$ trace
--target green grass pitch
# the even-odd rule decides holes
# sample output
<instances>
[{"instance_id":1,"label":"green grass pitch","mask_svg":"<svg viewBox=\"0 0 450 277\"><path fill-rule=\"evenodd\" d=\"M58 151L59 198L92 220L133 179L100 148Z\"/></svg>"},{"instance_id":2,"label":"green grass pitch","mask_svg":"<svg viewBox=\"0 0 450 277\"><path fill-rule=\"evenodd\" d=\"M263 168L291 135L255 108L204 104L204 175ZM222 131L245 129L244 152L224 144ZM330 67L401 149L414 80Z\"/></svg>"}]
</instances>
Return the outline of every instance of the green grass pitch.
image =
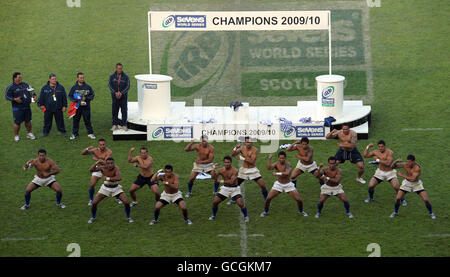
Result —
<instances>
[{"instance_id":1,"label":"green grass pitch","mask_svg":"<svg viewBox=\"0 0 450 277\"><path fill-rule=\"evenodd\" d=\"M106 199L99 205L96 222L89 226L90 210L88 206L89 167L93 162L90 157L80 155L81 150L97 143L87 137L84 125L80 123L80 138L74 141L61 137L54 126L48 137L42 138L43 114L33 105L33 131L39 138L33 142L25 138L25 129L22 124L20 143L13 141L11 103L0 100L0 200L0 257L33 256L65 257L71 254L65 249L69 243L79 243L82 256L134 256L157 257L165 256L186 257L196 256L219 257L229 256L270 257L286 256L299 257L339 256L366 257L370 254L365 248L371 243L379 243L382 256L450 256L449 245L450 235L448 169L450 163L449 138L450 95L447 90L449 70L449 1L381 0L381 7L369 8L369 29L371 64L373 78L372 123L368 140L358 141L360 153L368 143L384 139L398 158L413 153L422 167L422 179L438 219L430 220L421 198L411 193L406 196L409 206L400 208L400 217L388 218L393 209L394 191L388 183L381 183L375 190L375 202L368 205L362 201L367 197L367 186L356 182L356 167L348 162L341 166L343 173L342 183L349 199L354 219L347 219L342 203L333 197L326 201L321 219L314 219L320 189L316 180L308 173L299 177L299 190L309 217L299 217L295 203L286 193L273 200L269 217L259 218L264 203L259 187L248 181L242 186L250 220L243 230L240 210L235 206L220 205L215 222L208 221L211 211L213 185L211 180L197 181L194 187L194 197L186 200L193 226L186 226L176 205L169 205L162 209L159 224L152 226L147 225L153 217L154 197L147 187L137 191L139 205L132 209L133 225L126 222L123 208L112 199ZM122 185L127 193L138 172L127 160L128 150L132 147L148 146L157 170L170 162L181 178L180 190L187 192L187 180L196 154L182 151L187 143L134 141L113 141L111 131L111 102L107 82L116 62L122 62L126 73L132 78L129 101L137 100L135 75L148 72L147 12L152 5L172 6L174 10L180 10L180 4L191 5L191 9L202 10L202 5L212 5L220 10L230 10L229 5L220 9L222 1L91 1L81 0L81 8L68 8L65 1L47 0L23 1L2 1L0 12L0 83L3 90L10 84L13 71L21 71L24 81L33 85L38 92L50 73L55 73L68 92L74 82L76 73L82 71L97 95L91 106L95 136L105 138L123 175ZM61 167L61 173L55 177L62 187L65 210L55 207L55 193L46 187L32 192L31 209L22 212L25 188L35 173L21 169L26 160L37 155L38 148L46 148L48 155ZM312 141L316 161L325 163L328 156L335 154L337 147L334 141ZM209 97L203 92L204 103L219 105L233 101L236 96L224 94L226 81L234 72L228 69L218 91L224 97ZM267 154L260 154L257 164L269 189L275 178L265 168ZM257 1L259 5L283 5L336 3L332 1L281 1ZM230 153L235 143L212 143L216 150L216 163ZM364 177L368 182L376 168L366 163ZM284 98L268 93L265 98L282 102ZM65 123L69 134L73 123L66 116ZM365 88L366 79L355 79L356 83ZM293 164L297 162L294 154L288 154L288 160ZM286 92L286 99L294 99L292 92ZM367 1L348 1L358 6ZM245 99L251 92L242 91L241 96ZM264 96L254 101L264 105ZM430 131L424 131L416 128L436 128ZM189 104L193 98L185 97Z\"/></svg>"}]
</instances>

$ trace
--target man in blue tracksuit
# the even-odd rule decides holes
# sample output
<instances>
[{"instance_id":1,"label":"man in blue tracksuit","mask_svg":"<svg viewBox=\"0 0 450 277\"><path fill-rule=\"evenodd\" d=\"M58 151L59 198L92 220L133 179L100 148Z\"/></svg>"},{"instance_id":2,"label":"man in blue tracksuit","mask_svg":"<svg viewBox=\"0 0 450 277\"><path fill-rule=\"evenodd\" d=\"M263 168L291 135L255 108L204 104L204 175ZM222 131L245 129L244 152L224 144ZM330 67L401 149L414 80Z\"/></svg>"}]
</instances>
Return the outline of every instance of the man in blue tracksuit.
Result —
<instances>
[{"instance_id":1,"label":"man in blue tracksuit","mask_svg":"<svg viewBox=\"0 0 450 277\"><path fill-rule=\"evenodd\" d=\"M84 74L80 72L77 75L77 80L70 90L69 95L69 99L73 102L80 102L79 108L77 109L76 113L73 118L73 123L72 134L70 138L72 140L77 138L79 134L79 123L82 116L86 127L89 138L94 139L96 138L93 132L90 117L90 103L94 98L95 94L93 88L84 82ZM83 96L81 100L76 100L74 97L74 93L78 93Z\"/></svg>"},{"instance_id":2,"label":"man in blue tracksuit","mask_svg":"<svg viewBox=\"0 0 450 277\"><path fill-rule=\"evenodd\" d=\"M109 88L111 92L112 100L112 129L113 131L118 129L118 125L122 126L122 130L127 131L127 97L128 91L130 87L130 81L128 75L123 72L123 67L121 63L116 63L116 70L109 78ZM118 118L118 114L120 108L122 116L121 121Z\"/></svg>"},{"instance_id":3,"label":"man in blue tracksuit","mask_svg":"<svg viewBox=\"0 0 450 277\"><path fill-rule=\"evenodd\" d=\"M53 118L54 116L58 131L64 136L66 136L66 131L64 122L64 118L63 114L67 109L67 98L65 89L57 80L56 75L52 73L49 76L49 81L42 88L38 99L37 104L41 109L44 113L44 118L43 137L47 136L51 130Z\"/></svg>"},{"instance_id":4,"label":"man in blue tracksuit","mask_svg":"<svg viewBox=\"0 0 450 277\"><path fill-rule=\"evenodd\" d=\"M20 72L14 72L12 78L13 82L6 88L5 95L5 100L11 101L14 121L14 139L16 142L20 142L19 132L21 123L24 122L28 133L26 138L32 139L36 139L32 132L32 126L31 124L32 114L30 106L32 96L36 101L36 95L31 96L29 91L27 90L32 88L26 83L22 81L22 77Z\"/></svg>"}]
</instances>

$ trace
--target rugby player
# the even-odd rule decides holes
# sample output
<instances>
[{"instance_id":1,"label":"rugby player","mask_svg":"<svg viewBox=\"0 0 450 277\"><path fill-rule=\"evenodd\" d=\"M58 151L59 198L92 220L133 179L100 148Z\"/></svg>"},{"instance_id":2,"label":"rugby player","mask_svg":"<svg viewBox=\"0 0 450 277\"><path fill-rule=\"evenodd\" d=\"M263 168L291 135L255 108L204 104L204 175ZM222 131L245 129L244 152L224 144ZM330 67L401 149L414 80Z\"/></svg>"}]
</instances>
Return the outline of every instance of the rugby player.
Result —
<instances>
[{"instance_id":1,"label":"rugby player","mask_svg":"<svg viewBox=\"0 0 450 277\"><path fill-rule=\"evenodd\" d=\"M291 181L296 187L297 181L297 177L305 172L308 172L312 174L317 177L318 172L316 163L313 158L313 151L314 151L313 147L309 145L309 140L307 137L303 137L300 141L296 141L285 150L289 152L297 150L296 156L299 160L290 177Z\"/></svg>"}]
</instances>

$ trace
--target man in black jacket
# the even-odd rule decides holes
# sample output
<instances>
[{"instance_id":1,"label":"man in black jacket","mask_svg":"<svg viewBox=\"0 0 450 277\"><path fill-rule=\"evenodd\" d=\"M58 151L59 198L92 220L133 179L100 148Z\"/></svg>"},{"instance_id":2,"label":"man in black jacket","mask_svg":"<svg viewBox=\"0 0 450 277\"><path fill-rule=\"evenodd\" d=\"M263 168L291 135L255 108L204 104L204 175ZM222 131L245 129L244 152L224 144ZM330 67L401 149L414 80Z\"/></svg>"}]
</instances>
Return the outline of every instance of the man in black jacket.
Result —
<instances>
[{"instance_id":1,"label":"man in black jacket","mask_svg":"<svg viewBox=\"0 0 450 277\"><path fill-rule=\"evenodd\" d=\"M18 143L20 139L19 135L20 125L23 121L28 133L26 138L32 139L36 139L32 132L32 127L31 123L32 115L30 105L32 96L36 101L36 95L31 96L29 91L27 90L32 88L26 83L22 81L22 77L20 72L14 72L12 78L13 82L6 88L5 95L5 100L11 101L12 105L13 116L14 122L14 140Z\"/></svg>"},{"instance_id":2,"label":"man in black jacket","mask_svg":"<svg viewBox=\"0 0 450 277\"><path fill-rule=\"evenodd\" d=\"M41 89L37 104L44 113L44 118L43 137L47 136L51 130L53 118L54 116L58 131L64 136L66 136L66 132L63 115L66 111L67 107L67 98L65 89L57 80L56 75L52 73L49 76L49 81Z\"/></svg>"},{"instance_id":3,"label":"man in black jacket","mask_svg":"<svg viewBox=\"0 0 450 277\"><path fill-rule=\"evenodd\" d=\"M80 72L77 75L77 80L70 90L69 95L69 99L73 102L80 102L80 104L73 119L73 123L72 134L70 138L72 140L77 138L79 134L79 123L82 116L86 127L89 138L94 139L96 138L94 134L90 119L90 103L94 98L95 95L93 89L89 85L85 83L84 78L84 74ZM82 94L82 99L77 101L74 97L74 93Z\"/></svg>"},{"instance_id":4,"label":"man in black jacket","mask_svg":"<svg viewBox=\"0 0 450 277\"><path fill-rule=\"evenodd\" d=\"M128 75L123 72L123 67L121 63L116 63L116 70L109 78L109 88L111 92L112 100L112 129L113 131L118 129L118 125L122 125L122 130L127 131L127 94L130 87L130 81ZM119 122L118 116L119 108L121 110L122 118Z\"/></svg>"}]
</instances>

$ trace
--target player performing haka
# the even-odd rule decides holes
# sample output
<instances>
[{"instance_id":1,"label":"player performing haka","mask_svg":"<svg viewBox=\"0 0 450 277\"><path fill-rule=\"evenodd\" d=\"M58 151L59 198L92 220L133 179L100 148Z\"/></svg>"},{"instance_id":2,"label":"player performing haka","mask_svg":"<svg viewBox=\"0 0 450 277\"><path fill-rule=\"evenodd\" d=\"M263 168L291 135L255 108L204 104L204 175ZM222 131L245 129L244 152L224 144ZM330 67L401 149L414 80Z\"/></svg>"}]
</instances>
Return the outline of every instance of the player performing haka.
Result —
<instances>
[{"instance_id":1,"label":"player performing haka","mask_svg":"<svg viewBox=\"0 0 450 277\"><path fill-rule=\"evenodd\" d=\"M230 156L226 156L223 161L225 166L217 170L216 181L223 184L219 192L217 192L212 205L212 216L208 218L213 221L216 217L218 209L218 205L224 200L229 197L240 207L244 217L244 222L249 222L249 218L247 214L247 209L244 202L241 192L240 187L237 183L237 177L238 171L232 165L232 159ZM223 180L219 181L219 176L223 176Z\"/></svg>"},{"instance_id":2,"label":"player performing haka","mask_svg":"<svg viewBox=\"0 0 450 277\"><path fill-rule=\"evenodd\" d=\"M268 215L270 206L271 200L283 192L287 193L297 202L298 208L299 213L304 216L308 216L308 214L303 211L303 203L301 198L297 190L294 185L289 176L291 172L291 164L286 161L286 154L283 150L278 153L278 161L272 164L271 160L274 155L270 154L267 163L267 170L276 170L272 175L277 176L277 180L272 187L265 202L265 207L264 212L262 212L260 216L263 217Z\"/></svg>"},{"instance_id":3,"label":"player performing haka","mask_svg":"<svg viewBox=\"0 0 450 277\"><path fill-rule=\"evenodd\" d=\"M194 184L194 181L199 173L207 173L211 175L212 180L216 180L213 162L214 158L214 147L208 143L208 139L206 135L203 135L200 137L201 143L193 145L193 141L188 144L184 150L187 152L194 151L198 151L198 157L195 161L193 167L188 183L188 191L185 197L188 198L192 195L192 188ZM214 182L214 193L217 192L218 187L220 183Z\"/></svg>"},{"instance_id":4,"label":"player performing haka","mask_svg":"<svg viewBox=\"0 0 450 277\"><path fill-rule=\"evenodd\" d=\"M355 164L358 168L358 174L356 180L357 181L365 185L366 181L362 177L364 170L364 161L356 146L357 138L357 133L350 129L349 125L343 123L342 130L337 130L335 129L326 135L326 139L333 139L337 138L340 142L338 144L339 148L335 156L339 163L344 163L346 159L351 161L350 162Z\"/></svg>"},{"instance_id":5,"label":"player performing haka","mask_svg":"<svg viewBox=\"0 0 450 277\"><path fill-rule=\"evenodd\" d=\"M92 223L96 220L97 204L107 197L117 197L121 200L124 205L126 214L126 220L130 223L135 222L130 216L130 204L119 182L122 178L122 176L118 166L116 166L112 157L108 157L105 162L100 159L93 165L88 169L92 172L101 172L104 182L101 187L94 199L91 206L91 210L92 216L88 223Z\"/></svg>"},{"instance_id":6,"label":"player performing haka","mask_svg":"<svg viewBox=\"0 0 450 277\"><path fill-rule=\"evenodd\" d=\"M411 154L407 156L407 163L399 163L403 159L398 159L393 162L392 168L402 168L406 171L406 175L399 171L398 174L399 176L404 178L401 185L396 197L394 208L394 212L389 216L392 218L398 215L401 200L407 192L414 192L418 194L423 200L431 218L436 220L436 217L432 211L432 207L427 194L423 186L423 182L419 178L421 174L421 169L420 165L416 163L415 156Z\"/></svg>"},{"instance_id":7,"label":"player performing haka","mask_svg":"<svg viewBox=\"0 0 450 277\"><path fill-rule=\"evenodd\" d=\"M49 187L56 192L56 197L57 201L56 205L61 208L66 208L66 206L61 203L62 195L62 191L61 187L58 182L56 182L54 175L58 174L60 171L59 167L56 165L54 161L46 156L46 150L41 148L38 152L38 157L27 161L24 166L24 169L27 170L34 166L36 169L36 174L33 180L28 185L26 189L25 196L25 204L20 208L23 210L30 208L31 192L41 187Z\"/></svg>"},{"instance_id":8,"label":"player performing haka","mask_svg":"<svg viewBox=\"0 0 450 277\"><path fill-rule=\"evenodd\" d=\"M152 183L151 178L153 175L153 161L152 157L148 155L148 150L145 146L140 149L140 155L132 158L131 155L135 148L131 148L128 155L128 162L133 164L136 167L140 168L140 173L137 178L131 186L130 191L129 190L132 200L131 207L132 207L138 204L136 196L136 191L143 187L146 183L154 193L156 202L160 199L160 195L157 181Z\"/></svg>"},{"instance_id":9,"label":"player performing haka","mask_svg":"<svg viewBox=\"0 0 450 277\"><path fill-rule=\"evenodd\" d=\"M234 157L238 155L239 159L244 162L243 163L238 172L238 185L240 185L246 180L252 180L256 182L260 187L263 195L265 201L266 200L268 193L267 189L265 185L259 170L256 166L256 161L258 154L258 149L254 146L253 146L249 136L248 136L243 139L245 139L245 145L243 148L239 143L232 151L231 156Z\"/></svg>"},{"instance_id":10,"label":"player performing haka","mask_svg":"<svg viewBox=\"0 0 450 277\"><path fill-rule=\"evenodd\" d=\"M164 190L160 198L157 202L155 206L154 213L154 219L148 225L153 225L159 222L158 220L161 208L168 204L173 203L179 206L182 211L183 216L185 221L188 225L192 224L191 220L188 218L188 214L187 207L182 197L182 193L179 189L179 176L173 172L173 167L170 165L166 165L164 169L160 169L156 174L154 174L151 180L152 182L156 182L160 179L164 185Z\"/></svg>"},{"instance_id":11,"label":"player performing haka","mask_svg":"<svg viewBox=\"0 0 450 277\"><path fill-rule=\"evenodd\" d=\"M319 201L318 206L318 211L314 218L318 218L321 216L323 205L327 198L332 195L338 197L344 204L347 216L351 218L355 217L350 213L350 205L348 201L342 186L340 183L342 176L342 171L337 167L338 163L337 162L336 157L332 156L328 158L328 166L322 170L323 165L322 162L319 166L319 171L318 178L324 183L321 187L321 192Z\"/></svg>"},{"instance_id":12,"label":"player performing haka","mask_svg":"<svg viewBox=\"0 0 450 277\"><path fill-rule=\"evenodd\" d=\"M396 170L391 168L391 165L393 161L394 154L391 149L386 148L386 144L382 139L378 143L378 149L373 151L368 150L375 145L371 144L367 145L363 153L363 157L368 158L373 157L374 159L379 165L374 175L369 182L368 190L369 194L369 198L365 200L366 204L374 200L374 190L376 186L380 183L384 181L389 181L397 193L399 189L399 184L396 173ZM401 199L403 206L407 206L407 201L403 198Z\"/></svg>"},{"instance_id":13,"label":"player performing haka","mask_svg":"<svg viewBox=\"0 0 450 277\"><path fill-rule=\"evenodd\" d=\"M89 147L82 150L81 154L84 155L93 155L92 159L96 161L101 160L105 164L107 158L112 157L112 151L108 148L106 147L106 143L105 139L102 138L98 140L98 147L96 148L93 146L89 146ZM98 180L102 178L102 172L100 171L94 171L96 172L92 172L89 189L89 195L90 199L88 203L89 206L93 205L92 204L93 198L95 194L95 185L97 184ZM122 203L119 198L116 198L116 200L119 204L123 204Z\"/></svg>"},{"instance_id":14,"label":"player performing haka","mask_svg":"<svg viewBox=\"0 0 450 277\"><path fill-rule=\"evenodd\" d=\"M314 151L313 147L309 145L309 140L307 137L303 137L300 141L296 141L287 148L286 151L292 151L297 150L296 156L299 160L294 170L293 170L290 178L292 183L296 186L297 182L297 177L305 172L308 172L312 174L317 177L318 172L316 163L313 159L313 151Z\"/></svg>"}]
</instances>

